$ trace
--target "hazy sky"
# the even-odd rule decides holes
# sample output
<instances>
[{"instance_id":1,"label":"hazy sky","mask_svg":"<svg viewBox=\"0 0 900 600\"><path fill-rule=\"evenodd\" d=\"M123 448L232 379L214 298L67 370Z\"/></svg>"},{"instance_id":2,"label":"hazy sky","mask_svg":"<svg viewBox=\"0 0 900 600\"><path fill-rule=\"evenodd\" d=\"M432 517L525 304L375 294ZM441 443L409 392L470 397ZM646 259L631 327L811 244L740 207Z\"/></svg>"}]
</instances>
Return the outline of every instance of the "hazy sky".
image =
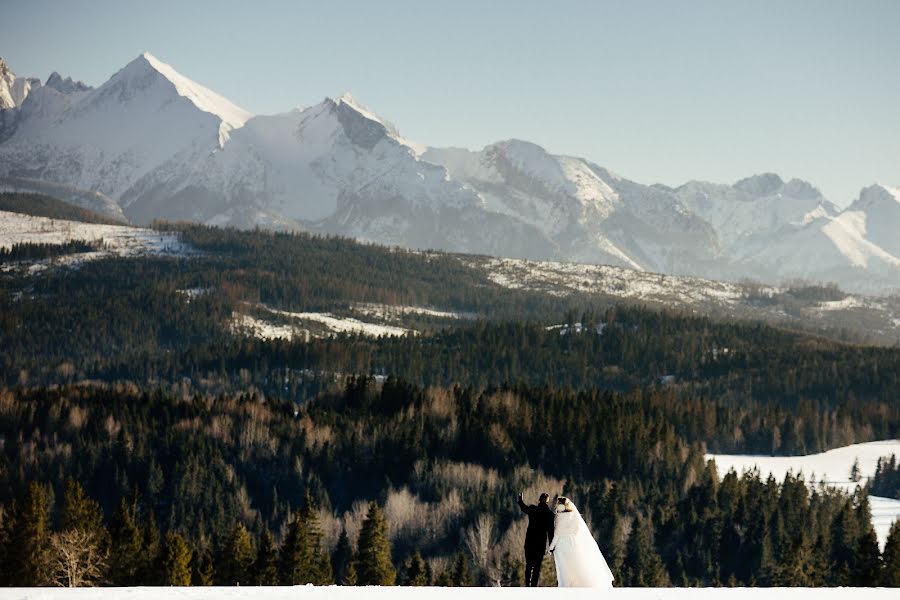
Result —
<instances>
[{"instance_id":1,"label":"hazy sky","mask_svg":"<svg viewBox=\"0 0 900 600\"><path fill-rule=\"evenodd\" d=\"M16 73L46 78L53 69L96 86L143 51L149 51L184 74L257 114L281 112L348 91L394 123L406 137L430 145L479 148L491 142L514 137L536 142L553 152L583 156L639 182L677 185L693 178L729 182L763 170L810 180L837 204L846 205L865 184L900 185L900 1L623 1L619 2L431 1L242 2L185 0L176 2L0 0L0 52Z\"/></svg>"}]
</instances>

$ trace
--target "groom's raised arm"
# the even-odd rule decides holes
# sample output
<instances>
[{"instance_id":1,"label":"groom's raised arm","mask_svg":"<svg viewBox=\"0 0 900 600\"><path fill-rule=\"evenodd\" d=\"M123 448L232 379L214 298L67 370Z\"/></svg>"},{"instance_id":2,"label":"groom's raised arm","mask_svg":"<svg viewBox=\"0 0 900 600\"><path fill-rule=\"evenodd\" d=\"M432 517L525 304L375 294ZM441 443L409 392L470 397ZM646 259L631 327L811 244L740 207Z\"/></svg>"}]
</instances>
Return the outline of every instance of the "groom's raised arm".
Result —
<instances>
[{"instance_id":1,"label":"groom's raised arm","mask_svg":"<svg viewBox=\"0 0 900 600\"><path fill-rule=\"evenodd\" d=\"M530 514L529 512L529 508L523 500L523 495L524 494L520 493L517 500L518 505L522 511L526 514Z\"/></svg>"}]
</instances>

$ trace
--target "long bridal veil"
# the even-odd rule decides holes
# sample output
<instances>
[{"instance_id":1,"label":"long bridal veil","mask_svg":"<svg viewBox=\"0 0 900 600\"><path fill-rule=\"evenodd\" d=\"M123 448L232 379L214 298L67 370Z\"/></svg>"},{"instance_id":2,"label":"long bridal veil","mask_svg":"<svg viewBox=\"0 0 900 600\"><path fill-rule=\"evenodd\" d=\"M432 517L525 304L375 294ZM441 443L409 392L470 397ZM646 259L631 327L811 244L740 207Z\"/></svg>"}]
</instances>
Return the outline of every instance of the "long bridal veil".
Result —
<instances>
[{"instance_id":1,"label":"long bridal veil","mask_svg":"<svg viewBox=\"0 0 900 600\"><path fill-rule=\"evenodd\" d=\"M552 545L559 587L598 587L611 588L614 578L596 542L590 532L583 518L571 502L567 502L571 510L556 513L554 539Z\"/></svg>"}]
</instances>

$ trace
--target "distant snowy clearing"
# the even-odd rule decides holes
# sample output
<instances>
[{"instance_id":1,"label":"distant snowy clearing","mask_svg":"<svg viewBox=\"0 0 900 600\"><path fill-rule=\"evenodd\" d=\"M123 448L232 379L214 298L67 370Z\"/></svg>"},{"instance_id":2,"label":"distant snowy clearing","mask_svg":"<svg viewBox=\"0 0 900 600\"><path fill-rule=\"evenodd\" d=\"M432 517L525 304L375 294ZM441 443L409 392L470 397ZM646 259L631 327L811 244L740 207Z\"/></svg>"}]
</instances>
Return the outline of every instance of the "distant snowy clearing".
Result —
<instances>
[{"instance_id":1,"label":"distant snowy clearing","mask_svg":"<svg viewBox=\"0 0 900 600\"><path fill-rule=\"evenodd\" d=\"M705 458L714 460L721 477L733 468L738 474L758 468L762 479L767 479L770 474L778 481L783 481L789 471L795 475L802 473L805 479L824 483L831 487L853 493L857 486L864 486L870 478L874 476L879 458L888 457L893 454L900 458L900 440L888 440L851 445L814 455L798 456L769 456L708 454ZM884 546L891 524L900 517L900 500L870 496L870 502L873 520L880 547ZM860 482L850 480L850 473L855 460L859 460Z\"/></svg>"},{"instance_id":2,"label":"distant snowy clearing","mask_svg":"<svg viewBox=\"0 0 900 600\"><path fill-rule=\"evenodd\" d=\"M303 339L307 340L311 337L328 337L343 333L348 333L374 337L397 337L416 332L400 327L363 321L353 318L336 316L329 313L305 312L291 312L271 308L261 304L249 305L248 306L261 310L284 322L275 322L251 315L236 312L232 315L231 328L234 332L265 340L280 339Z\"/></svg>"},{"instance_id":3,"label":"distant snowy clearing","mask_svg":"<svg viewBox=\"0 0 900 600\"><path fill-rule=\"evenodd\" d=\"M692 277L670 276L612 266L503 258L492 258L484 261L484 266L490 279L497 284L510 289L543 290L554 295L565 296L572 292L600 293L622 298L670 302L674 299L688 303L706 302L716 304L732 304L742 297L743 292L740 285ZM764 292L770 295L776 293L776 288L764 287Z\"/></svg>"},{"instance_id":4,"label":"distant snowy clearing","mask_svg":"<svg viewBox=\"0 0 900 600\"><path fill-rule=\"evenodd\" d=\"M0 589L0 597L19 600L60 600L97 598L104 600L196 599L201 600L225 599L306 600L414 600L419 599L438 600L462 598L502 598L524 600L534 600L552 598L565 598L573 600L605 598L617 598L625 600L742 600L762 597L768 600L843 600L863 597L869 600L896 599L898 590L881 588L616 588L608 590L565 588L453 588L399 587L325 587L299 586L295 587L198 587L176 588L152 587L120 588L20 588Z\"/></svg>"},{"instance_id":5,"label":"distant snowy clearing","mask_svg":"<svg viewBox=\"0 0 900 600\"><path fill-rule=\"evenodd\" d=\"M62 244L73 240L96 241L102 239L105 249L100 251L77 254L54 258L52 264L61 265L72 264L113 255L118 256L130 256L148 254L184 254L188 252L188 247L182 243L176 233L156 231L149 229L115 225L94 224L32 216L4 211L0 211L0 248L10 248L16 244L28 243L37 244ZM32 272L41 270L50 262L46 261L29 261Z\"/></svg>"}]
</instances>

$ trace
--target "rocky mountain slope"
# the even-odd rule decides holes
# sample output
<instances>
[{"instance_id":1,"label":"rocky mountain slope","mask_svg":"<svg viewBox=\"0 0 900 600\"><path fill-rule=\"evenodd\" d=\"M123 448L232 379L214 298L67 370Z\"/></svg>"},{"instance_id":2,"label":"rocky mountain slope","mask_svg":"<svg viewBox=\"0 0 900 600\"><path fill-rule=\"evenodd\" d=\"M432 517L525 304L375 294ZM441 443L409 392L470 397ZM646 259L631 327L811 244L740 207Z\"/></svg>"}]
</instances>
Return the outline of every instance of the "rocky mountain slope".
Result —
<instances>
[{"instance_id":1,"label":"rocky mountain slope","mask_svg":"<svg viewBox=\"0 0 900 600\"><path fill-rule=\"evenodd\" d=\"M191 220L222 225L309 230L350 236L378 243L523 258L608 264L661 273L737 280L748 277L773 282L794 278L833 281L851 289L877 293L900 289L900 192L880 185L866 188L855 203L842 212L808 182L763 173L729 185L692 181L676 189L633 182L583 158L554 155L529 142L508 139L477 151L424 147L403 138L394 126L348 95L278 115L254 116L145 52L95 89L55 73L44 83L15 76L3 62L0 69L0 177L48 181L98 193L115 201L129 220L141 224L157 218Z\"/></svg>"}]
</instances>

